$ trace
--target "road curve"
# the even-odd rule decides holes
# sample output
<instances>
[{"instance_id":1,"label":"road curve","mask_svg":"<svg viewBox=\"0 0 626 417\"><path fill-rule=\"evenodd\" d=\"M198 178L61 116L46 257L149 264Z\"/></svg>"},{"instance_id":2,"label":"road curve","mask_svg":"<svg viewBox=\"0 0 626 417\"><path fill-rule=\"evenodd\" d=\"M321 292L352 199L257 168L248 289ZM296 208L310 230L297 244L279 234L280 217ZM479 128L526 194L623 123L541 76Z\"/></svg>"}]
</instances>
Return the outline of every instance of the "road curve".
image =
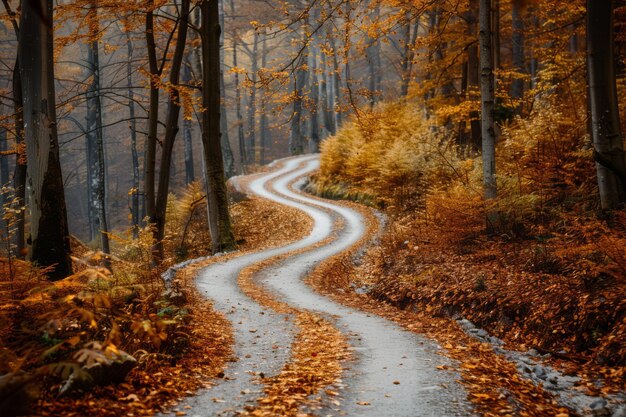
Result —
<instances>
[{"instance_id":1,"label":"road curve","mask_svg":"<svg viewBox=\"0 0 626 417\"><path fill-rule=\"evenodd\" d=\"M281 300L296 308L310 310L328 318L347 336L356 359L345 365L347 369L342 377L340 406L334 400L323 403L319 415L381 416L458 416L473 415L464 390L456 381L458 374L436 369L441 365L451 365L447 359L437 353L439 347L435 342L404 330L390 321L343 306L316 293L302 282L308 273L321 262L349 248L357 242L365 232L364 218L356 211L328 202L308 197L291 187L294 182L318 168L319 162L316 154L286 160L279 169L264 175L251 182L248 187L251 194L301 210L314 220L313 230L307 237L289 245L244 255L212 265L201 272L197 281L198 289L213 301L216 309L225 313L234 327L236 360L227 368L225 378L213 387L185 400L182 405L188 405L187 415L202 416L233 416L246 405L252 405L262 393L263 386L258 383L258 375L273 376L279 372L290 356L289 347L294 337L294 325L289 315L278 314L259 305L242 293L237 284L237 277L243 269L259 262L292 252L298 252L258 272L256 278ZM343 220L341 230L332 230L337 219Z\"/></svg>"}]
</instances>

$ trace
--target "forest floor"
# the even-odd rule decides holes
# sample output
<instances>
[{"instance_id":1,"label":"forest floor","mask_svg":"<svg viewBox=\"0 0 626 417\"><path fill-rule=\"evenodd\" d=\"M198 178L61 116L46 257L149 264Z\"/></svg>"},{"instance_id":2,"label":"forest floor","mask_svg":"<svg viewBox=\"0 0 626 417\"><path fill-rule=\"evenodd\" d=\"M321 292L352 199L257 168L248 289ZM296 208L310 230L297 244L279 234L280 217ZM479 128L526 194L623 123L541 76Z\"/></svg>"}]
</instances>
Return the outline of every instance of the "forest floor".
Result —
<instances>
[{"instance_id":1,"label":"forest floor","mask_svg":"<svg viewBox=\"0 0 626 417\"><path fill-rule=\"evenodd\" d=\"M580 368L567 368L571 363L536 353L518 355L502 348L502 342L493 343L483 330L456 319L454 314L442 314L437 302L411 309L380 292L373 283L379 247L371 244L382 230L379 218L370 210L356 204L333 202L303 196L295 191L303 183L294 175L282 180L271 173L266 187L250 187L251 180L242 180L242 186L253 199L260 197L299 208L298 217L316 219L309 238L302 235L304 242L280 251L249 260L234 260L237 266L214 285L213 281L221 272L203 272L198 284L211 298L220 297L226 301L222 307L229 314L235 330L235 351L240 363L228 366L222 389L210 390L181 403L173 412L199 416L207 412L213 415L306 415L311 412L331 415L464 415L473 413L464 398L472 402L475 410L484 415L621 415L623 399L618 377L611 373L603 387L596 386L598 374L574 376ZM366 317L383 317L398 327L414 335L409 348L388 334L374 334L371 338L393 340L389 346L375 346L358 323L344 323L346 317L359 315L358 311L366 312ZM408 388L401 394L390 389L384 381L393 367L363 364L375 362L377 351L404 367L402 376L393 377L390 386ZM333 212L334 232L316 236L317 244L310 241L325 220L310 209ZM418 381L406 381L406 371L412 366L421 372L419 380L430 382L426 388ZM342 305L330 303L300 284L303 279L317 291ZM348 242L341 235L354 229ZM342 241L341 250L328 249ZM556 389L543 388L557 380ZM255 319L260 315L269 320L262 323ZM443 410L442 404L453 405L452 409ZM530 375L524 373L523 367L531 368ZM303 320L302 313L314 315ZM288 217L290 225L297 217ZM463 387L455 384L458 377ZM324 255L315 257L320 250Z\"/></svg>"},{"instance_id":2,"label":"forest floor","mask_svg":"<svg viewBox=\"0 0 626 417\"><path fill-rule=\"evenodd\" d=\"M266 416L345 415L374 416L513 415L532 416L603 415L623 416L624 391L622 367L582 367L577 355L525 351L534 345L496 339L460 318L463 310L447 311L445 306L457 306L444 293L425 297L389 278L390 269L381 268L381 259L392 254L405 266L423 244L389 239L390 229L376 212L359 204L325 200L300 193L306 177L318 166L315 156L285 159L261 173L235 179L239 202L232 208L239 251L213 257L180 270L175 277L176 286L182 287L191 316L188 329L193 342L182 358L169 363L154 356L153 362L136 367L122 384L98 387L83 396L45 397L36 410L36 415L150 415L160 411L173 415L241 415ZM451 268L469 268L465 282L485 297L488 292L476 287L476 274L466 261L456 263L445 257ZM432 246L423 259L427 266L437 250L443 258L447 252ZM487 278L483 284L490 288L494 283ZM459 288L460 276L450 288Z\"/></svg>"}]
</instances>

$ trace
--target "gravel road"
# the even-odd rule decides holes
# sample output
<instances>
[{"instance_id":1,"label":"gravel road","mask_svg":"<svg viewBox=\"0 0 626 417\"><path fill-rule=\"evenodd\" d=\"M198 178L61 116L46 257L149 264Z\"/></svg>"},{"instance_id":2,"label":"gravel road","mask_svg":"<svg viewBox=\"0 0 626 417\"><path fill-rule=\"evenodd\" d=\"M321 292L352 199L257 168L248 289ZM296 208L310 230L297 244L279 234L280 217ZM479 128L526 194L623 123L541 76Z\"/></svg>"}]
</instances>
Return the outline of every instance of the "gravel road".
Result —
<instances>
[{"instance_id":1,"label":"gravel road","mask_svg":"<svg viewBox=\"0 0 626 417\"><path fill-rule=\"evenodd\" d=\"M257 375L271 376L278 373L290 356L289 346L293 340L295 329L291 317L273 312L259 305L242 293L237 284L237 276L245 268L265 260L299 250L304 250L260 271L257 276L280 299L297 308L310 310L326 316L347 336L356 359L348 363L338 389L341 393L338 407L334 401L322 401L322 408L314 413L326 416L465 416L473 413L456 373L436 368L442 365L455 366L437 352L440 348L435 342L404 330L388 320L343 306L316 293L302 282L309 272L322 261L347 249L359 240L365 231L364 220L358 213L350 209L308 197L297 190L298 182L291 189L290 184L318 168L319 162L315 154L284 160L277 169L252 181L248 187L251 194L302 210L314 220L313 230L306 238L286 246L245 255L212 265L200 272L197 282L199 290L213 301L216 309L226 314L232 323L235 334L235 361L229 364L224 377L214 386L182 401L174 410L182 410L193 416L233 416L261 395L263 387ZM336 219L343 219L341 230L333 230ZM331 240L323 245L305 250L330 236Z\"/></svg>"}]
</instances>

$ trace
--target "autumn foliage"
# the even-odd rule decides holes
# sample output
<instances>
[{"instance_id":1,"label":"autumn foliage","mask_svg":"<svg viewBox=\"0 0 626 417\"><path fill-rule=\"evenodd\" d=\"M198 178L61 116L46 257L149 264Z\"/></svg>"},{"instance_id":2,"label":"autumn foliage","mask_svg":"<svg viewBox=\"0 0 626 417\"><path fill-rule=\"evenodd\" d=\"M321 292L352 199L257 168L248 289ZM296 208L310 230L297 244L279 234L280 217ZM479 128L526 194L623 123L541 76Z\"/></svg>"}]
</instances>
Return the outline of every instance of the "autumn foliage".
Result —
<instances>
[{"instance_id":1,"label":"autumn foliage","mask_svg":"<svg viewBox=\"0 0 626 417\"><path fill-rule=\"evenodd\" d=\"M585 125L581 121L581 99L564 100L561 94L553 93L536 100L529 114L502 124L497 151L499 197L486 204L481 195L481 161L456 144L454 132L433 128L415 102L384 104L354 120L322 145L321 171L309 187L318 194L359 200L383 209L391 217L389 228L362 279L371 289L370 295L405 309L418 308L439 315L463 316L521 348L534 348L580 363L609 365L615 368L602 368L605 375L617 380L624 377L622 368L626 362L626 305L622 297L626 289L626 214L619 210L606 218L599 210L593 162ZM496 210L501 216L493 233L485 233L484 221L487 210Z\"/></svg>"}]
</instances>

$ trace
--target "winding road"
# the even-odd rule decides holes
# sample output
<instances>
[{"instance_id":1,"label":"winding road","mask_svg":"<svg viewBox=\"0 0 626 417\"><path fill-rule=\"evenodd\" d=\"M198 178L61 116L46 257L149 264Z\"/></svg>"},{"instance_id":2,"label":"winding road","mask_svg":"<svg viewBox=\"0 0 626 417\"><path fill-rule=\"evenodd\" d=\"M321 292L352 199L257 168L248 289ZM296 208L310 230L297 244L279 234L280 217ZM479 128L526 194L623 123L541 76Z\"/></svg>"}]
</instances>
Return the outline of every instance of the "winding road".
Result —
<instances>
[{"instance_id":1,"label":"winding road","mask_svg":"<svg viewBox=\"0 0 626 417\"><path fill-rule=\"evenodd\" d=\"M291 314L281 314L260 305L244 294L238 285L237 278L244 269L275 258L279 259L255 273L255 281L270 291L275 298L299 310L311 311L330 321L349 341L354 359L347 362L339 384L340 396L336 399L323 398L319 410L300 410L326 416L465 416L474 414L455 372L436 369L454 365L437 352L440 348L435 342L405 330L390 321L341 305L315 292L303 282L310 272L323 261L348 249L361 239L366 230L363 217L354 210L307 196L299 191L305 177L319 167L318 155L307 155L281 161L274 170L251 181L247 187L250 194L301 210L313 219L314 225L310 234L304 238L288 245L243 255L213 264L199 273L197 285L201 293L212 300L216 309L226 314L233 326L235 335L234 360L226 369L224 378L217 381L217 385L184 400L177 408L185 407L188 416L236 416L247 406L253 406L264 393L261 378L278 374L291 357L291 348L297 329Z\"/></svg>"}]
</instances>

